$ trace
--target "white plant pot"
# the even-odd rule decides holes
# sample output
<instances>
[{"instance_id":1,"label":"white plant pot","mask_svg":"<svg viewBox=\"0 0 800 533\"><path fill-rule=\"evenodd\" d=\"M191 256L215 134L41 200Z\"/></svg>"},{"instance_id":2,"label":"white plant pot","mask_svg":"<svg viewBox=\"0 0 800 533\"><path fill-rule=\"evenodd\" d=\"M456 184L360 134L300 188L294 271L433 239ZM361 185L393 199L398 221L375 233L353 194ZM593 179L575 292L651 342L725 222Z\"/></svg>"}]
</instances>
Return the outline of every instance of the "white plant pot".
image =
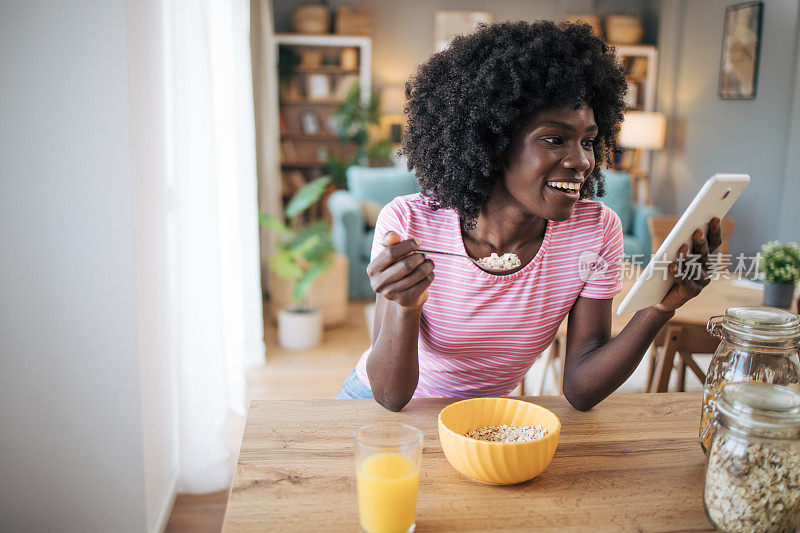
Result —
<instances>
[{"instance_id":1,"label":"white plant pot","mask_svg":"<svg viewBox=\"0 0 800 533\"><path fill-rule=\"evenodd\" d=\"M284 348L292 350L303 350L312 348L320 344L322 335L322 316L319 310L314 309L301 311L283 310L278 311L278 336L279 344Z\"/></svg>"}]
</instances>

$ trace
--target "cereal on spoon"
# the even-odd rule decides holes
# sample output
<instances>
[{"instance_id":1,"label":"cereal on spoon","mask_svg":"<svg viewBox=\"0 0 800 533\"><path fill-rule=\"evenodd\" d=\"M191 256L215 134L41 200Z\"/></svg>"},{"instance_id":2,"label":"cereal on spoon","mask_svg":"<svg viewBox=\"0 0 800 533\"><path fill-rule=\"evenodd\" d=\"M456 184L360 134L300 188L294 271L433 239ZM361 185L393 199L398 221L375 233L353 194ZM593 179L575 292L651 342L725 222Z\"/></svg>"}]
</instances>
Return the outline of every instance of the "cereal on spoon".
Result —
<instances>
[{"instance_id":1,"label":"cereal on spoon","mask_svg":"<svg viewBox=\"0 0 800 533\"><path fill-rule=\"evenodd\" d=\"M493 253L489 256L480 258L476 261L480 267L491 270L510 270L519 267L521 263L517 255L513 253L504 253L501 257L497 253Z\"/></svg>"}]
</instances>

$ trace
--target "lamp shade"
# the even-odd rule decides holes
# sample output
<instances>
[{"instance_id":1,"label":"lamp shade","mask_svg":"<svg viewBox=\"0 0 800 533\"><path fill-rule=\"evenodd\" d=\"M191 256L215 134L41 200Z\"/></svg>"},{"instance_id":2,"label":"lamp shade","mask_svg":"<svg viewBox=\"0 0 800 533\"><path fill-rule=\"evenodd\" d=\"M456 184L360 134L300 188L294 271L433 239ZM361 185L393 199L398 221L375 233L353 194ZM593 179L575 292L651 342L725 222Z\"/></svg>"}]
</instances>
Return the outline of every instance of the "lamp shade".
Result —
<instances>
[{"instance_id":1,"label":"lamp shade","mask_svg":"<svg viewBox=\"0 0 800 533\"><path fill-rule=\"evenodd\" d=\"M653 149L662 149L664 145L666 126L666 118L662 113L656 112L629 111L625 114L620 133L619 142L620 146L630 148Z\"/></svg>"},{"instance_id":2,"label":"lamp shade","mask_svg":"<svg viewBox=\"0 0 800 533\"><path fill-rule=\"evenodd\" d=\"M380 106L382 114L391 115L400 115L404 114L403 108L405 100L404 90L402 86L391 86L381 89L381 101Z\"/></svg>"}]
</instances>

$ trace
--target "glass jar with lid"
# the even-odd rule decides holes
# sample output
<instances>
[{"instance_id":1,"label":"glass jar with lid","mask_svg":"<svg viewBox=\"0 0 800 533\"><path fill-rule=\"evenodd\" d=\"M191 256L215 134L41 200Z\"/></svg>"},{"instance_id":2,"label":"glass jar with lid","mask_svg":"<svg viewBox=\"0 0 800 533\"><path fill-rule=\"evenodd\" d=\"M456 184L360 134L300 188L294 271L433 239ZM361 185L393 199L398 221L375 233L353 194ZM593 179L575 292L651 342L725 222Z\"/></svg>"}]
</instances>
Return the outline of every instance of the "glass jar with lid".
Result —
<instances>
[{"instance_id":1,"label":"glass jar with lid","mask_svg":"<svg viewBox=\"0 0 800 533\"><path fill-rule=\"evenodd\" d=\"M800 525L800 393L786 387L752 382L725 385L714 404L708 430L711 435L706 466L704 490L704 505L707 516L717 529L729 532L791 532Z\"/></svg>"},{"instance_id":2,"label":"glass jar with lid","mask_svg":"<svg viewBox=\"0 0 800 533\"><path fill-rule=\"evenodd\" d=\"M700 432L707 435L701 442L702 449L707 450L709 433L705 431L711 412L711 404L724 386L729 383L754 382L783 385L800 392L800 359L798 355L798 344L800 340L800 317L787 311L768 307L735 307L727 310L726 315L712 317L708 323L708 331L713 335L720 337L721 341L709 366L704 387Z\"/></svg>"}]
</instances>

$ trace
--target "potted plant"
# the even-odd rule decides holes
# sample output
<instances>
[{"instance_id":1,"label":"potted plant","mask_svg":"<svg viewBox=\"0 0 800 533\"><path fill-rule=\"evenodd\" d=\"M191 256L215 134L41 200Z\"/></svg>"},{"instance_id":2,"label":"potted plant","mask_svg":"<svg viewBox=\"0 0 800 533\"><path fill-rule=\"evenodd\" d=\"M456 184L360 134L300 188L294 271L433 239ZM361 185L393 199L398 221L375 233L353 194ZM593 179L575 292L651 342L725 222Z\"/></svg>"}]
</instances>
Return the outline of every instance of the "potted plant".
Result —
<instances>
[{"instance_id":1,"label":"potted plant","mask_svg":"<svg viewBox=\"0 0 800 533\"><path fill-rule=\"evenodd\" d=\"M346 188L346 169L353 165L386 166L391 165L391 155L394 146L390 139L380 139L371 143L370 138L380 123L380 102L378 96L374 93L370 96L370 101L365 105L361 100L359 83L355 82L351 85L343 102L337 109L332 118L333 126L340 142L355 145L356 149L352 158L348 159L342 159L332 153L328 158L328 171L337 187Z\"/></svg>"},{"instance_id":2,"label":"potted plant","mask_svg":"<svg viewBox=\"0 0 800 533\"><path fill-rule=\"evenodd\" d=\"M269 257L268 264L275 274L293 284L292 294L293 306L289 309L283 309L278 312L278 335L280 346L289 349L308 349L320 343L322 332L322 318L319 310L310 308L304 302L313 281L333 264L335 252L331 238L329 224L322 220L303 225L299 216L318 201L327 188L331 180L326 176L308 183L293 196L287 205L285 212L288 224L281 220L264 214L260 215L260 223L277 235L276 252Z\"/></svg>"},{"instance_id":3,"label":"potted plant","mask_svg":"<svg viewBox=\"0 0 800 533\"><path fill-rule=\"evenodd\" d=\"M796 283L800 276L800 247L795 243L782 243L778 241L770 241L762 246L759 256L758 267L765 276L764 305L774 307L789 308L791 305Z\"/></svg>"}]
</instances>

